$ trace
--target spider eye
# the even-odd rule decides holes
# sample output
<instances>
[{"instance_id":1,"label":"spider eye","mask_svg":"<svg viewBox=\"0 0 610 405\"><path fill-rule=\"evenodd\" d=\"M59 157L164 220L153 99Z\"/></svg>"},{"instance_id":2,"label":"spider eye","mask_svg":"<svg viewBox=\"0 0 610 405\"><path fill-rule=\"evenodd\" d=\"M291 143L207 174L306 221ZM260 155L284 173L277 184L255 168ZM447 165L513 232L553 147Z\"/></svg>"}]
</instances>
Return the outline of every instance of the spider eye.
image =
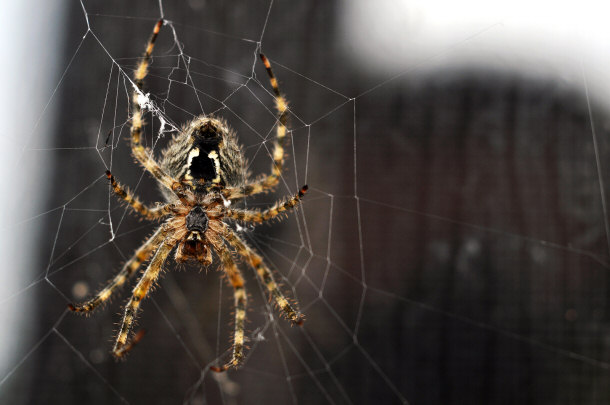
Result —
<instances>
[{"instance_id":1,"label":"spider eye","mask_svg":"<svg viewBox=\"0 0 610 405\"><path fill-rule=\"evenodd\" d=\"M199 206L195 206L189 213L186 217L186 226L188 231L197 231L202 233L206 231L208 227L208 218L204 210Z\"/></svg>"}]
</instances>

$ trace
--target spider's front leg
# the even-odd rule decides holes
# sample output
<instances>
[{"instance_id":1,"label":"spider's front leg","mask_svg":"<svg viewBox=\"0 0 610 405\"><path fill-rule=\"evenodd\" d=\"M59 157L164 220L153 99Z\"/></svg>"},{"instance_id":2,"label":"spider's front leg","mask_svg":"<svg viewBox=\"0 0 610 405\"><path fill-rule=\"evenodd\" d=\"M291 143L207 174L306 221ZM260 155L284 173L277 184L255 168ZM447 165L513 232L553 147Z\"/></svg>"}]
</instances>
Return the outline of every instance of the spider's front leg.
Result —
<instances>
[{"instance_id":1,"label":"spider's front leg","mask_svg":"<svg viewBox=\"0 0 610 405\"><path fill-rule=\"evenodd\" d=\"M218 241L210 240L220 258L222 264L222 268L234 290L235 320L235 326L232 357L230 361L221 367L211 366L210 369L217 372L222 372L232 368L238 368L243 361L244 357L245 327L246 308L247 298L243 278L240 271L231 256L230 252L220 239Z\"/></svg>"},{"instance_id":2,"label":"spider's front leg","mask_svg":"<svg viewBox=\"0 0 610 405\"><path fill-rule=\"evenodd\" d=\"M178 241L173 239L170 233L164 240L152 259L148 267L133 290L132 296L126 306L124 315L120 331L117 337L113 351L114 356L118 358L123 357L133 346L133 342L128 342L128 336L137 313L141 302L146 296L152 286L156 281L169 254Z\"/></svg>"},{"instance_id":3,"label":"spider's front leg","mask_svg":"<svg viewBox=\"0 0 610 405\"><path fill-rule=\"evenodd\" d=\"M150 256L158 247L165 237L161 226L141 247L137 249L133 256L125 263L121 271L100 291L92 299L80 304L68 304L69 309L75 312L80 312L87 313L92 311L111 297L113 293L127 281Z\"/></svg>"},{"instance_id":4,"label":"spider's front leg","mask_svg":"<svg viewBox=\"0 0 610 405\"><path fill-rule=\"evenodd\" d=\"M242 241L236 233L225 226L223 236L229 244L234 247L237 251L256 271L258 275L270 294L277 306L292 323L298 325L302 325L304 321L304 315L294 308L281 291L274 279L271 271L264 262L261 256L255 252Z\"/></svg>"}]
</instances>

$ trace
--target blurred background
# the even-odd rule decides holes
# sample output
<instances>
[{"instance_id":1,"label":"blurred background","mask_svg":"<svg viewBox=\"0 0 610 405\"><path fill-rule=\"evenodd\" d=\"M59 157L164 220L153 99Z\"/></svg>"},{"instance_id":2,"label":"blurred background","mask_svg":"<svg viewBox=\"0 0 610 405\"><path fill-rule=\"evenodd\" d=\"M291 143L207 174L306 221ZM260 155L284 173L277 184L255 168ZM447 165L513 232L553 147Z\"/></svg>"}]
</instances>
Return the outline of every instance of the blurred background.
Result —
<instances>
[{"instance_id":1,"label":"blurred background","mask_svg":"<svg viewBox=\"0 0 610 405\"><path fill-rule=\"evenodd\" d=\"M0 98L0 163L5 179L0 250L0 402L13 404L216 403L444 404L519 403L552 404L602 404L610 402L610 300L610 231L607 203L609 177L608 52L610 34L603 19L609 11L594 1L571 4L543 1L490 4L478 1L261 1L86 1L57 4L32 0L0 3L5 96ZM257 53L268 55L290 104L291 144L285 174L276 193L246 200L245 207L265 207L306 183L311 187L302 208L280 222L239 231L264 256L288 295L295 297L307 318L303 328L292 327L273 309L253 271L242 265L250 294L247 331L251 346L243 369L214 375L208 367L226 361L231 345L232 292L216 270L168 264L159 285L143 305L138 324L148 332L123 363L109 355L129 289L87 318L67 312L67 303L86 299L108 281L156 226L131 214L110 192L104 173L108 168L147 203L162 199L154 181L134 162L129 149L129 80L157 19L166 18L155 51L146 88L157 111L147 114L146 143L159 154L177 127L202 113L224 117L237 132L254 175L268 171L275 121L270 87Z\"/></svg>"}]
</instances>

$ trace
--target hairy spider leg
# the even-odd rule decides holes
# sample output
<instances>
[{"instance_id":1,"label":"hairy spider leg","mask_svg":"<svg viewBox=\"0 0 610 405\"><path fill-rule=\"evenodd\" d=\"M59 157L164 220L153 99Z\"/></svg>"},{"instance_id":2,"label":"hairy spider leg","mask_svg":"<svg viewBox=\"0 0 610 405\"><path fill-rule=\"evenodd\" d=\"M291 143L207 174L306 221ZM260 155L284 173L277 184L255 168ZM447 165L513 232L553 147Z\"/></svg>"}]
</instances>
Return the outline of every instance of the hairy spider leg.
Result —
<instances>
[{"instance_id":1,"label":"hairy spider leg","mask_svg":"<svg viewBox=\"0 0 610 405\"><path fill-rule=\"evenodd\" d=\"M155 233L144 243L124 265L121 271L100 291L91 299L83 303L75 305L73 303L68 305L69 309L75 312L90 312L109 299L115 291L123 285L140 267L142 263L146 261L157 248L165 237L161 226Z\"/></svg>"},{"instance_id":2,"label":"hairy spider leg","mask_svg":"<svg viewBox=\"0 0 610 405\"><path fill-rule=\"evenodd\" d=\"M173 204L167 204L154 207L149 207L145 205L127 188L118 183L110 171L106 171L106 175L110 181L111 186L116 195L123 200L137 213L147 219L152 220L161 218L170 214Z\"/></svg>"},{"instance_id":3,"label":"hairy spider leg","mask_svg":"<svg viewBox=\"0 0 610 405\"><path fill-rule=\"evenodd\" d=\"M222 235L227 242L236 249L237 252L256 270L257 274L260 278L276 304L293 324L301 325L304 321L304 316L290 304L289 300L283 294L274 280L271 270L265 264L261 256L254 251L243 242L236 233L226 226Z\"/></svg>"},{"instance_id":4,"label":"hairy spider leg","mask_svg":"<svg viewBox=\"0 0 610 405\"><path fill-rule=\"evenodd\" d=\"M216 252L220 257L222 268L234 290L235 320L235 325L232 357L230 361L221 367L211 366L211 370L218 372L222 372L232 368L238 368L244 360L245 324L247 297L243 278L230 253L226 246L220 241L218 242L211 239L213 245Z\"/></svg>"},{"instance_id":5,"label":"hairy spider leg","mask_svg":"<svg viewBox=\"0 0 610 405\"><path fill-rule=\"evenodd\" d=\"M132 153L141 165L162 184L172 191L172 186L176 181L164 172L152 156L152 151L141 144L141 138L143 123L141 102L142 98L144 80L148 73L148 69L154 45L164 20L160 19L156 24L143 56L140 59L134 75L134 82L137 89L132 89L132 108L131 145Z\"/></svg>"},{"instance_id":6,"label":"hairy spider leg","mask_svg":"<svg viewBox=\"0 0 610 405\"><path fill-rule=\"evenodd\" d=\"M287 142L286 134L287 132L287 112L288 104L285 98L280 91L278 82L272 70L269 60L263 54L259 54L269 76L271 85L275 95L275 101L278 123L276 129L276 136L274 142L272 154L273 160L271 167L271 173L253 182L242 187L228 188L223 191L224 197L230 199L241 198L270 190L278 184L282 172L284 161L286 156L285 149Z\"/></svg>"},{"instance_id":7,"label":"hairy spider leg","mask_svg":"<svg viewBox=\"0 0 610 405\"><path fill-rule=\"evenodd\" d=\"M276 97L275 101L278 118L278 123L276 131L276 138L274 146L273 155L274 162L273 162L270 175L263 179L262 184L263 189L267 189L276 185L279 181L284 163L287 126L287 102L279 88L278 82L272 70L269 60L262 54L259 55L264 64L270 80L270 82Z\"/></svg>"},{"instance_id":8,"label":"hairy spider leg","mask_svg":"<svg viewBox=\"0 0 610 405\"><path fill-rule=\"evenodd\" d=\"M291 198L287 200L278 202L271 207L263 211L257 210L231 209L227 209L225 216L239 221L259 223L270 220L291 209L295 208L300 202L308 190L308 186L305 185Z\"/></svg>"},{"instance_id":9,"label":"hairy spider leg","mask_svg":"<svg viewBox=\"0 0 610 405\"><path fill-rule=\"evenodd\" d=\"M114 357L121 358L135 345L131 342L128 342L128 336L138 311L141 302L146 296L151 288L158 278L163 265L177 241L170 236L163 241L151 261L148 267L133 290L132 296L126 306L122 324L113 349ZM140 339L140 334L136 334L136 341Z\"/></svg>"}]
</instances>

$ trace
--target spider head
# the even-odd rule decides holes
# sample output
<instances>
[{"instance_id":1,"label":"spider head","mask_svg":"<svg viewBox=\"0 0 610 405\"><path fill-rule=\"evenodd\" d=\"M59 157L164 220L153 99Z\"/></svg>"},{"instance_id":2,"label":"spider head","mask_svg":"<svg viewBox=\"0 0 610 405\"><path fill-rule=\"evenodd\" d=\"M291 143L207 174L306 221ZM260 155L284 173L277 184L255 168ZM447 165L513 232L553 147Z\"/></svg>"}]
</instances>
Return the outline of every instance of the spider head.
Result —
<instances>
[{"instance_id":1,"label":"spider head","mask_svg":"<svg viewBox=\"0 0 610 405\"><path fill-rule=\"evenodd\" d=\"M211 253L207 247L205 236L205 232L208 227L209 219L204 209L200 206L194 206L186 217L186 226L187 232L186 236L179 247L176 256L176 260L182 262L190 258L195 259L203 263L211 262Z\"/></svg>"}]
</instances>

